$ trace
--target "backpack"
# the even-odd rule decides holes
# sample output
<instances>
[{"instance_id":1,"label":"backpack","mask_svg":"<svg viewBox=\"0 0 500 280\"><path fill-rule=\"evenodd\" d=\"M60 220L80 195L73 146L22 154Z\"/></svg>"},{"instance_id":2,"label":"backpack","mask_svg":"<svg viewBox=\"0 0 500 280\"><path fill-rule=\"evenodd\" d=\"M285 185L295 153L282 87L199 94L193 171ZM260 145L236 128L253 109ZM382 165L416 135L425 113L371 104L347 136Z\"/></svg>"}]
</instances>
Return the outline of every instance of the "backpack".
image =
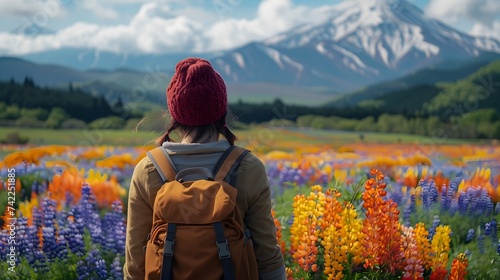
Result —
<instances>
[{"instance_id":1,"label":"backpack","mask_svg":"<svg viewBox=\"0 0 500 280\"><path fill-rule=\"evenodd\" d=\"M228 280L258 279L258 270L252 243L249 232L245 227L236 202L238 190L233 186L236 178L236 171L243 158L249 151L239 147L230 146L221 156L212 171L199 167L185 169L177 173L168 153L161 147L155 148L147 153L165 182L156 195L153 210L153 222L145 250L145 279L177 280L181 279ZM187 178L197 176L196 181Z\"/></svg>"}]
</instances>

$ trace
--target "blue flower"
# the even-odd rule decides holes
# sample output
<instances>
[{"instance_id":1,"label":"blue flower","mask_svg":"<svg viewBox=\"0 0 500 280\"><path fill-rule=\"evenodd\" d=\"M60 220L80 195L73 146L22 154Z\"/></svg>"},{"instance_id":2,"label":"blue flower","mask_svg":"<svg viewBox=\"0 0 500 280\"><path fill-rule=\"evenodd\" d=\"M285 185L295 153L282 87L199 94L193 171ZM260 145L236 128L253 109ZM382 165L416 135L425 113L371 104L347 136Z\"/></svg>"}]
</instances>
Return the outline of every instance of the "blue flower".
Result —
<instances>
[{"instance_id":1,"label":"blue flower","mask_svg":"<svg viewBox=\"0 0 500 280\"><path fill-rule=\"evenodd\" d=\"M409 227L411 225L410 221L411 213L413 213L414 212L416 208L415 204L416 198L416 196L412 194L410 198L410 202L404 210L403 215L403 220L405 224L405 226Z\"/></svg>"},{"instance_id":2,"label":"blue flower","mask_svg":"<svg viewBox=\"0 0 500 280\"><path fill-rule=\"evenodd\" d=\"M111 280L119 280L123 279L123 274L122 265L120 257L121 256L117 254L111 266Z\"/></svg>"},{"instance_id":3,"label":"blue flower","mask_svg":"<svg viewBox=\"0 0 500 280\"><path fill-rule=\"evenodd\" d=\"M123 208L121 202L118 200L113 202L112 207L113 210L105 214L103 222L104 234L105 238L103 246L105 250L108 250L114 253L119 253L123 255L124 251L126 235L125 228L125 218L123 214Z\"/></svg>"},{"instance_id":4,"label":"blue flower","mask_svg":"<svg viewBox=\"0 0 500 280\"><path fill-rule=\"evenodd\" d=\"M50 261L51 261L55 258L57 254L56 249L56 238L55 231L56 233L55 225L56 209L55 211L56 205L56 201L47 197L42 200L42 207L44 215L42 231L43 245L42 249Z\"/></svg>"},{"instance_id":5,"label":"blue flower","mask_svg":"<svg viewBox=\"0 0 500 280\"><path fill-rule=\"evenodd\" d=\"M41 250L36 250L35 253L35 261L32 267L33 267L34 271L38 273L43 273L48 272L49 268L47 259L43 251Z\"/></svg>"},{"instance_id":6,"label":"blue flower","mask_svg":"<svg viewBox=\"0 0 500 280\"><path fill-rule=\"evenodd\" d=\"M428 210L429 209L436 203L438 199L438 195L437 188L435 184L434 180L422 180L420 183L422 190L421 195L424 208Z\"/></svg>"},{"instance_id":7,"label":"blue flower","mask_svg":"<svg viewBox=\"0 0 500 280\"><path fill-rule=\"evenodd\" d=\"M474 229L471 228L470 230L469 228L466 239L466 243L467 243L471 242L474 237L475 237L475 233Z\"/></svg>"},{"instance_id":8,"label":"blue flower","mask_svg":"<svg viewBox=\"0 0 500 280\"><path fill-rule=\"evenodd\" d=\"M429 230L429 240L432 240L435 233L436 233L436 229L439 225L440 223L440 219L438 215L437 214L434 218L433 222Z\"/></svg>"},{"instance_id":9,"label":"blue flower","mask_svg":"<svg viewBox=\"0 0 500 280\"><path fill-rule=\"evenodd\" d=\"M99 278L96 279L106 279L108 274L107 267L105 261L103 260L101 255L99 251L95 246L88 254L85 260L86 260L86 265L88 270L91 275L95 275Z\"/></svg>"},{"instance_id":10,"label":"blue flower","mask_svg":"<svg viewBox=\"0 0 500 280\"><path fill-rule=\"evenodd\" d=\"M485 236L483 235L479 235L478 238L478 244L479 252L482 254L486 253L485 252Z\"/></svg>"}]
</instances>

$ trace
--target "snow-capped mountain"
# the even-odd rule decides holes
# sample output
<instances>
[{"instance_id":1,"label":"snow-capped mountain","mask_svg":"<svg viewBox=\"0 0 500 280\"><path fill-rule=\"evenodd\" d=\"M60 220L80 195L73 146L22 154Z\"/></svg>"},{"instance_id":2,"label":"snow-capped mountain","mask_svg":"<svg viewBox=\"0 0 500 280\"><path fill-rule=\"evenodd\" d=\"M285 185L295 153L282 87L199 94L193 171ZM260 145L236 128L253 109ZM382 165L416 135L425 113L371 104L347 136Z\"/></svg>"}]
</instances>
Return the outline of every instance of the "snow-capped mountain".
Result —
<instances>
[{"instance_id":1,"label":"snow-capped mountain","mask_svg":"<svg viewBox=\"0 0 500 280\"><path fill-rule=\"evenodd\" d=\"M347 91L379 81L399 77L408 73L434 64L455 60L467 60L488 52L500 53L500 42L494 39L474 37L463 33L437 20L427 18L421 9L404 0L353 0L343 2L331 9L331 15L326 21L319 24L309 24L300 26L262 42L252 43L224 53L212 59L219 70L228 80L237 83L270 82L304 86L325 86L342 91Z\"/></svg>"}]
</instances>

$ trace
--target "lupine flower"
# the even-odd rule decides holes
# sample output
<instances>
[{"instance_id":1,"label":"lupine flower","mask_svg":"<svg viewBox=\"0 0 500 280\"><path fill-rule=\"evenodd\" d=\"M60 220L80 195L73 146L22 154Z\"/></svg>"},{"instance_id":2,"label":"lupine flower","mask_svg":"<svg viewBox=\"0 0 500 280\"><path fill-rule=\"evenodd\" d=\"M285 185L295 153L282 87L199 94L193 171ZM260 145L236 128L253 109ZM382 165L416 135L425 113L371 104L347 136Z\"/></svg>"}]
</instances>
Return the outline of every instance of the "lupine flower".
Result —
<instances>
[{"instance_id":1,"label":"lupine flower","mask_svg":"<svg viewBox=\"0 0 500 280\"><path fill-rule=\"evenodd\" d=\"M86 260L87 268L89 271L91 275L96 275L98 280L99 279L106 279L108 273L107 271L106 264L97 248L93 248L88 254Z\"/></svg>"},{"instance_id":2,"label":"lupine flower","mask_svg":"<svg viewBox=\"0 0 500 280\"><path fill-rule=\"evenodd\" d=\"M424 208L424 209L428 210L437 203L438 199L438 190L440 194L440 192L437 187L434 180L423 180L419 183L422 189L421 193L421 197Z\"/></svg>"},{"instance_id":3,"label":"lupine flower","mask_svg":"<svg viewBox=\"0 0 500 280\"><path fill-rule=\"evenodd\" d=\"M112 211L106 213L103 220L102 226L104 230L104 234L103 247L111 252L116 253L124 254L125 242L126 235L125 234L125 218L123 214L123 209L121 201L118 200L112 203Z\"/></svg>"},{"instance_id":4,"label":"lupine flower","mask_svg":"<svg viewBox=\"0 0 500 280\"><path fill-rule=\"evenodd\" d=\"M376 178L370 178L365 184L365 190L363 194L363 207L366 211L366 218L363 223L363 232L366 237L364 243L365 250L364 251L365 262L364 266L367 268L372 268L376 265L381 266L386 265L391 273L393 273L402 266L402 261L403 253L401 250L401 239L399 219L399 211L396 204L392 200L386 201L384 199L386 193L385 189L386 185L383 181L384 175L376 170L372 170L371 173Z\"/></svg>"},{"instance_id":5,"label":"lupine flower","mask_svg":"<svg viewBox=\"0 0 500 280\"><path fill-rule=\"evenodd\" d=\"M483 234L479 234L478 239L478 247L479 251L481 254L485 254L485 236Z\"/></svg>"},{"instance_id":6,"label":"lupine flower","mask_svg":"<svg viewBox=\"0 0 500 280\"><path fill-rule=\"evenodd\" d=\"M414 233L417 249L418 256L417 259L421 260L423 265L425 269L429 269L430 268L432 259L431 260L432 254L431 256L432 252L431 244L428 237L429 235L428 231L425 229L425 225L422 223L417 223L414 229Z\"/></svg>"},{"instance_id":7,"label":"lupine flower","mask_svg":"<svg viewBox=\"0 0 500 280\"><path fill-rule=\"evenodd\" d=\"M432 240L436 232L436 228L440 225L440 219L438 215L435 215L434 218L433 222L429 230L429 239Z\"/></svg>"},{"instance_id":8,"label":"lupine flower","mask_svg":"<svg viewBox=\"0 0 500 280\"><path fill-rule=\"evenodd\" d=\"M451 229L447 226L440 225L436 228L436 232L432 239L431 247L434 255L432 259L432 266L433 270L438 270L438 268L445 268L448 262L450 247L451 237L450 239Z\"/></svg>"},{"instance_id":9,"label":"lupine flower","mask_svg":"<svg viewBox=\"0 0 500 280\"><path fill-rule=\"evenodd\" d=\"M412 227L408 227L402 226L402 233L403 231L402 240L403 238L402 246L402 250L404 253L404 271L403 280L423 280L424 267L420 258L419 260L419 254L417 245L417 241L415 237L414 230Z\"/></svg>"},{"instance_id":10,"label":"lupine flower","mask_svg":"<svg viewBox=\"0 0 500 280\"><path fill-rule=\"evenodd\" d=\"M8 242L8 238L9 234L7 230L5 228L4 230L0 230L0 251L1 255L0 257L2 261L6 260L7 254Z\"/></svg>"},{"instance_id":11,"label":"lupine flower","mask_svg":"<svg viewBox=\"0 0 500 280\"><path fill-rule=\"evenodd\" d=\"M403 220L405 224L406 227L410 226L410 223L411 213L415 212L416 208L415 206L416 198L416 197L413 193L410 197L410 202L404 210L403 215Z\"/></svg>"},{"instance_id":12,"label":"lupine flower","mask_svg":"<svg viewBox=\"0 0 500 280\"><path fill-rule=\"evenodd\" d=\"M274 209L273 208L271 213L275 224L276 230L277 243L280 247L282 252L282 254L285 254L286 253L285 242L282 238L282 227L280 221L276 218Z\"/></svg>"},{"instance_id":13,"label":"lupine flower","mask_svg":"<svg viewBox=\"0 0 500 280\"><path fill-rule=\"evenodd\" d=\"M468 261L466 255L463 253L459 253L456 258L453 260L449 278L449 280L464 280L466 275L467 275L467 271Z\"/></svg>"},{"instance_id":14,"label":"lupine flower","mask_svg":"<svg viewBox=\"0 0 500 280\"><path fill-rule=\"evenodd\" d=\"M429 277L430 280L442 280L446 279L448 272L446 269L446 267L440 266L434 268L433 269Z\"/></svg>"},{"instance_id":15,"label":"lupine flower","mask_svg":"<svg viewBox=\"0 0 500 280\"><path fill-rule=\"evenodd\" d=\"M112 265L111 266L111 273L110 271L111 276L111 280L121 280L124 278L123 275L123 271L119 253L117 254L113 261Z\"/></svg>"},{"instance_id":16,"label":"lupine flower","mask_svg":"<svg viewBox=\"0 0 500 280\"><path fill-rule=\"evenodd\" d=\"M67 239L70 251L78 256L83 256L85 251L84 248L84 239L83 241L84 229L83 218L74 218L71 213L68 217L68 232L65 238Z\"/></svg>"},{"instance_id":17,"label":"lupine flower","mask_svg":"<svg viewBox=\"0 0 500 280\"><path fill-rule=\"evenodd\" d=\"M17 219L16 231L18 238L17 242L19 253L22 256L26 257L28 260L30 263L34 257L33 253L36 245L32 242L33 240L29 234L30 232L28 224L28 218L21 216Z\"/></svg>"},{"instance_id":18,"label":"lupine flower","mask_svg":"<svg viewBox=\"0 0 500 280\"><path fill-rule=\"evenodd\" d=\"M55 212L56 202L47 197L42 200L42 210L44 214L43 223L43 227L41 228L42 236L42 243L43 245L42 249L46 254L49 260L52 261L56 256L56 239L55 216Z\"/></svg>"},{"instance_id":19,"label":"lupine flower","mask_svg":"<svg viewBox=\"0 0 500 280\"><path fill-rule=\"evenodd\" d=\"M19 215L21 215L25 217L27 217L27 221L28 225L32 225L33 223L33 219L32 215L34 207L39 207L39 203L38 196L35 192L32 192L32 195L30 200L28 201L20 202L18 212L20 212Z\"/></svg>"},{"instance_id":20,"label":"lupine flower","mask_svg":"<svg viewBox=\"0 0 500 280\"><path fill-rule=\"evenodd\" d=\"M76 270L78 277L79 280L84 280L88 279L90 275L90 271L87 266L85 261L81 260L79 260L77 264Z\"/></svg>"},{"instance_id":21,"label":"lupine flower","mask_svg":"<svg viewBox=\"0 0 500 280\"><path fill-rule=\"evenodd\" d=\"M292 246L293 253L292 256L305 271L317 271L318 267L316 263L317 259L318 249L317 245L318 237L320 232L318 228L322 223L322 218L324 210L323 203L319 202L325 200L325 196L321 191L321 186L314 186L310 189L312 190L309 196L299 195L294 198L294 222L290 230L291 234Z\"/></svg>"},{"instance_id":22,"label":"lupine flower","mask_svg":"<svg viewBox=\"0 0 500 280\"><path fill-rule=\"evenodd\" d=\"M487 185L486 188L490 197L491 197L492 202L495 203L495 204L500 202L500 174L494 178L494 181L492 185Z\"/></svg>"},{"instance_id":23,"label":"lupine flower","mask_svg":"<svg viewBox=\"0 0 500 280\"><path fill-rule=\"evenodd\" d=\"M120 186L117 180L116 176L111 176L110 175L108 179L108 174L104 173L101 174L99 171L95 171L94 169L89 169L87 177L84 182L91 187L93 195L95 198L98 206L103 207L108 205L126 195L126 190Z\"/></svg>"},{"instance_id":24,"label":"lupine flower","mask_svg":"<svg viewBox=\"0 0 500 280\"><path fill-rule=\"evenodd\" d=\"M344 275L343 272L344 268L343 264L347 262L348 257L347 252L344 248L346 248L346 239L342 237L339 229L334 225L329 225L324 231L325 234L321 244L323 245L324 249L324 272L328 277L328 279L343 279Z\"/></svg>"},{"instance_id":25,"label":"lupine flower","mask_svg":"<svg viewBox=\"0 0 500 280\"><path fill-rule=\"evenodd\" d=\"M346 243L347 251L353 259L354 265L358 265L362 263L362 257L364 248L362 247L362 243L364 239L364 235L362 230L363 226L363 223L361 219L359 219L356 210L352 204L348 203L342 211L341 215L342 227L340 228L341 236L346 239Z\"/></svg>"},{"instance_id":26,"label":"lupine flower","mask_svg":"<svg viewBox=\"0 0 500 280\"><path fill-rule=\"evenodd\" d=\"M49 270L47 258L42 250L35 250L35 261L32 267L33 267L34 271L38 273L44 273L48 271Z\"/></svg>"},{"instance_id":27,"label":"lupine flower","mask_svg":"<svg viewBox=\"0 0 500 280\"><path fill-rule=\"evenodd\" d=\"M475 235L475 233L474 229L470 228L472 229L469 229L466 237L466 243L467 243L471 242Z\"/></svg>"}]
</instances>

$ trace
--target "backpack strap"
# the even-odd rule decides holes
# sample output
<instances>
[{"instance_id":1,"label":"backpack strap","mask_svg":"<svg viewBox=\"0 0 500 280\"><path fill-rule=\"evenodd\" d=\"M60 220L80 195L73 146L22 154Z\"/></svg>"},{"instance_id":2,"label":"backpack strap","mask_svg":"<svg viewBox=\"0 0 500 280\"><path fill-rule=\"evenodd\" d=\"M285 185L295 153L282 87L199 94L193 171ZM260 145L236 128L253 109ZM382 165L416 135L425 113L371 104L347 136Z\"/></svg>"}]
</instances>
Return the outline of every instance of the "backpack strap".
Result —
<instances>
[{"instance_id":1,"label":"backpack strap","mask_svg":"<svg viewBox=\"0 0 500 280\"><path fill-rule=\"evenodd\" d=\"M240 147L234 146L230 146L219 159L214 168L213 173L216 180L223 181L229 175L228 183L234 186L236 175L234 172L239 166L244 157L251 151Z\"/></svg>"},{"instance_id":2,"label":"backpack strap","mask_svg":"<svg viewBox=\"0 0 500 280\"><path fill-rule=\"evenodd\" d=\"M172 266L175 240L176 224L174 223L168 223L167 229L167 233L164 242L164 247L163 256L162 269L160 275L160 280L171 280L173 277L173 271Z\"/></svg>"},{"instance_id":3,"label":"backpack strap","mask_svg":"<svg viewBox=\"0 0 500 280\"><path fill-rule=\"evenodd\" d=\"M236 280L234 267L231 258L229 247L229 243L224 234L223 226L221 222L214 222L213 225L215 231L216 239L216 244L218 248L218 253L223 269L223 280Z\"/></svg>"},{"instance_id":4,"label":"backpack strap","mask_svg":"<svg viewBox=\"0 0 500 280\"><path fill-rule=\"evenodd\" d=\"M147 152L147 155L153 163L161 177L164 182L170 181L174 181L177 173L172 161L167 151L162 147L158 147Z\"/></svg>"}]
</instances>

